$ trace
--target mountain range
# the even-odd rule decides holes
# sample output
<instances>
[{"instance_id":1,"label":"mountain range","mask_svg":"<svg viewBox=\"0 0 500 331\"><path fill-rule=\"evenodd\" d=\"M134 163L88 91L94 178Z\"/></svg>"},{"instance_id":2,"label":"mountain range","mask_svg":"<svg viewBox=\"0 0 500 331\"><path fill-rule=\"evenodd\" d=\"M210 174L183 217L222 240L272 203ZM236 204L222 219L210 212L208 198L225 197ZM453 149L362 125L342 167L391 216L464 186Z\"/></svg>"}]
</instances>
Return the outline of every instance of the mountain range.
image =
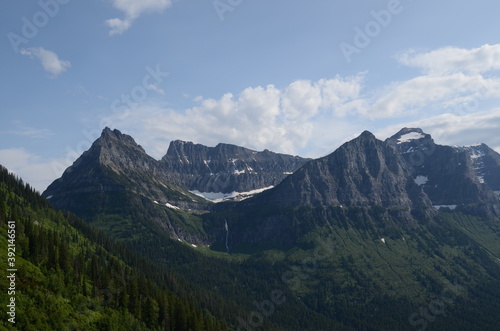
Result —
<instances>
[{"instance_id":1,"label":"mountain range","mask_svg":"<svg viewBox=\"0 0 500 331\"><path fill-rule=\"evenodd\" d=\"M266 151L260 152L233 145L223 144L212 147L177 140L171 143L165 156L158 161L147 155L143 148L136 143L133 138L118 131L106 128L99 139L57 180L52 183L43 194L55 207L69 210L91 221L117 214L129 215L128 206L144 211L146 223L151 222L169 233L171 237L189 241L195 244L210 244L214 239L214 231L192 216L227 207L213 205L207 197L232 192L263 192L239 204L239 209L248 206L273 206L281 208L306 206L381 207L396 213L399 222L416 223L418 217L431 218L435 209L445 208L464 210L476 215L496 218L500 213L500 155L485 145L462 147L436 145L431 136L418 129L405 128L383 142L367 131L341 146L331 154L314 160ZM127 207L113 201L121 200L118 196L125 197Z\"/></svg>"},{"instance_id":2,"label":"mountain range","mask_svg":"<svg viewBox=\"0 0 500 331\"><path fill-rule=\"evenodd\" d=\"M301 157L274 153L267 150L260 152L229 144L218 144L215 148L178 140L171 142L166 154L160 161L165 168L172 181L191 190L195 190L199 192L213 192L217 193L248 192L276 185L288 175L297 170L309 160Z\"/></svg>"},{"instance_id":3,"label":"mountain range","mask_svg":"<svg viewBox=\"0 0 500 331\"><path fill-rule=\"evenodd\" d=\"M123 243L157 265L174 270L190 284L197 284L216 296L223 295L226 307L237 307L249 314L228 320L226 315L217 315L232 329L255 329L263 325L270 330L346 330L419 329L453 330L458 328L494 330L498 326L495 318L500 312L500 283L500 155L485 144L461 147L437 145L430 135L417 128L405 128L383 142L367 131L322 158L310 159L224 144L212 147L174 140L161 160L152 159L129 135L107 128L89 149L42 194L57 208L71 211L98 230ZM287 296L282 311L274 300L272 313L267 300L275 289ZM454 300L441 300L440 293L455 286ZM438 300L444 313L427 307Z\"/></svg>"}]
</instances>

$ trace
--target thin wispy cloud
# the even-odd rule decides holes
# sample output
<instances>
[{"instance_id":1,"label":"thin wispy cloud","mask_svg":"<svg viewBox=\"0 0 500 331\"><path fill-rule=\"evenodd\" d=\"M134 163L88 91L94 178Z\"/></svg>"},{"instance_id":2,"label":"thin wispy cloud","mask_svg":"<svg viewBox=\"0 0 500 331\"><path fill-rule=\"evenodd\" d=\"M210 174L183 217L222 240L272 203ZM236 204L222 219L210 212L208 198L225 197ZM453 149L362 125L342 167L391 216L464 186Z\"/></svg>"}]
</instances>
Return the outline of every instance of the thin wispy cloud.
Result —
<instances>
[{"instance_id":1,"label":"thin wispy cloud","mask_svg":"<svg viewBox=\"0 0 500 331\"><path fill-rule=\"evenodd\" d=\"M113 6L125 14L125 18L114 18L106 20L106 25L110 28L109 35L118 35L123 33L130 28L134 20L135 20L141 15L145 13L156 12L161 12L173 5L171 0L145 0L141 1L133 0L113 0Z\"/></svg>"},{"instance_id":2,"label":"thin wispy cloud","mask_svg":"<svg viewBox=\"0 0 500 331\"><path fill-rule=\"evenodd\" d=\"M60 59L58 55L54 51L47 50L41 47L33 48L21 49L20 52L21 54L40 61L45 71L51 74L51 78L55 78L61 74L65 72L71 67L71 62Z\"/></svg>"},{"instance_id":3,"label":"thin wispy cloud","mask_svg":"<svg viewBox=\"0 0 500 331\"><path fill-rule=\"evenodd\" d=\"M480 75L466 75L462 73L441 76L427 75L415 77L405 81L393 83L388 86L371 101L371 106L365 110L365 115L372 118L388 118L409 116L424 112L446 112L476 98L500 98L500 78L486 78Z\"/></svg>"},{"instance_id":4,"label":"thin wispy cloud","mask_svg":"<svg viewBox=\"0 0 500 331\"><path fill-rule=\"evenodd\" d=\"M43 139L51 137L54 133L48 129L43 129L37 128L30 126L24 124L23 121L15 120L10 123L11 130L0 131L0 134L7 135L11 135L25 137L35 139Z\"/></svg>"},{"instance_id":5,"label":"thin wispy cloud","mask_svg":"<svg viewBox=\"0 0 500 331\"><path fill-rule=\"evenodd\" d=\"M399 54L395 58L402 65L419 69L421 75L401 82L394 82L384 88L372 99L371 106L366 109L366 115L375 118L403 117L409 114L425 112L435 115L436 112L447 112L466 103L493 98L500 98L500 75L497 71L500 67L500 44L494 45L485 45L477 48L467 49L452 47L447 47L425 52L418 52L414 50L408 50Z\"/></svg>"},{"instance_id":6,"label":"thin wispy cloud","mask_svg":"<svg viewBox=\"0 0 500 331\"><path fill-rule=\"evenodd\" d=\"M7 132L9 134L37 139L42 139L47 138L53 135L53 132L47 129L24 128L23 128L21 129L15 130L11 130Z\"/></svg>"},{"instance_id":7,"label":"thin wispy cloud","mask_svg":"<svg viewBox=\"0 0 500 331\"><path fill-rule=\"evenodd\" d=\"M461 72L467 74L477 74L500 69L500 43L493 45L484 45L478 48L468 49L453 47L440 48L435 50L426 52L410 49L396 56L397 60L402 64L411 67L418 68L427 74L438 75L447 75Z\"/></svg>"}]
</instances>

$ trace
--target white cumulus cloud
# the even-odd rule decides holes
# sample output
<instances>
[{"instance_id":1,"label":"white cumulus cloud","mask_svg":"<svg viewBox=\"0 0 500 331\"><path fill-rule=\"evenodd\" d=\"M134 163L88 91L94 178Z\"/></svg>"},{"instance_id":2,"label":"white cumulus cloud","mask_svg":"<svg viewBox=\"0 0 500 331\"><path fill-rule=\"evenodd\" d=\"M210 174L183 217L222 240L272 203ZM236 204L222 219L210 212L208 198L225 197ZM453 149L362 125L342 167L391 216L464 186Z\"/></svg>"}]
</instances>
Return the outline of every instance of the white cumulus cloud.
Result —
<instances>
[{"instance_id":1,"label":"white cumulus cloud","mask_svg":"<svg viewBox=\"0 0 500 331\"><path fill-rule=\"evenodd\" d=\"M41 63L45 71L53 75L50 77L55 78L62 73L72 66L69 61L61 60L55 52L40 47L35 48L21 49L20 52L23 55L28 56L33 59L38 59Z\"/></svg>"},{"instance_id":2,"label":"white cumulus cloud","mask_svg":"<svg viewBox=\"0 0 500 331\"><path fill-rule=\"evenodd\" d=\"M273 85L246 88L237 95L227 93L218 99L198 97L196 106L182 110L166 109L160 105L144 104L130 110L127 116L117 114L110 118L112 125L119 129L123 129L139 140L142 145L150 151L153 156L160 157L164 155L170 141L176 139L188 140L213 145L222 142L231 143L259 150L266 149L287 153L296 154L306 148L312 153L320 154L331 150L333 141L346 135L348 130L356 126L344 121L345 108L359 96L364 79L362 75L344 78L338 77L331 79L324 79L314 82L302 80L294 81L282 90ZM321 139L325 145L317 149L312 142ZM331 127L343 121L345 122L341 129L333 131Z\"/></svg>"},{"instance_id":3,"label":"white cumulus cloud","mask_svg":"<svg viewBox=\"0 0 500 331\"><path fill-rule=\"evenodd\" d=\"M114 35L121 34L130 28L132 22L144 13L155 12L160 12L170 7L172 4L172 0L144 0L140 1L134 0L113 0L113 6L125 14L125 18L116 18L108 19L106 23L110 29L109 34Z\"/></svg>"}]
</instances>

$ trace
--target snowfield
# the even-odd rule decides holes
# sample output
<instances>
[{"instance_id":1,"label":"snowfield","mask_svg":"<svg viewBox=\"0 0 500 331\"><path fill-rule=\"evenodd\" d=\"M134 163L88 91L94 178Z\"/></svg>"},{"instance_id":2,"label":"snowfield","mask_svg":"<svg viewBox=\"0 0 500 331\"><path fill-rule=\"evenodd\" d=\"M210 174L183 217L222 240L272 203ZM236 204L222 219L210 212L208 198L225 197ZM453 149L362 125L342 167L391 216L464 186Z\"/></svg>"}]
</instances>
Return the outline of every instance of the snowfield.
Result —
<instances>
[{"instance_id":1,"label":"snowfield","mask_svg":"<svg viewBox=\"0 0 500 331\"><path fill-rule=\"evenodd\" d=\"M236 192L234 191L230 193L214 192L201 192L197 190L189 191L192 193L203 198L212 202L217 203L229 200L242 200L247 199L251 197L256 194L260 193L269 189L273 188L275 186L270 186L263 188L254 190L246 192Z\"/></svg>"},{"instance_id":2,"label":"snowfield","mask_svg":"<svg viewBox=\"0 0 500 331\"><path fill-rule=\"evenodd\" d=\"M412 140L417 140L423 138L425 138L425 135L422 134L417 132L410 132L410 133L403 135L398 139L398 144L410 142Z\"/></svg>"},{"instance_id":3,"label":"snowfield","mask_svg":"<svg viewBox=\"0 0 500 331\"><path fill-rule=\"evenodd\" d=\"M457 207L457 205L434 205L436 206L432 206L437 210L438 210L442 208L448 208L452 210L455 210Z\"/></svg>"}]
</instances>

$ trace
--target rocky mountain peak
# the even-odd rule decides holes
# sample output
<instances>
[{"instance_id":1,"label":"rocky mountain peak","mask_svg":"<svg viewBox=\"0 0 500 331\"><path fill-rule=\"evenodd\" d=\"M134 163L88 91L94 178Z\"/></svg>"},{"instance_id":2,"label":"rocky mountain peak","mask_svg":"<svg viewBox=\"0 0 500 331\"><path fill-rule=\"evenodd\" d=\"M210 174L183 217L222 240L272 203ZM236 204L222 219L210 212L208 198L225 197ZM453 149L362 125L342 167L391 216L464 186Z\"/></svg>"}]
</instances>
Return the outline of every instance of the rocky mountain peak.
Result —
<instances>
[{"instance_id":1,"label":"rocky mountain peak","mask_svg":"<svg viewBox=\"0 0 500 331\"><path fill-rule=\"evenodd\" d=\"M193 208L203 207L206 202L188 192L185 188L178 186L171 182L168 173L161 163L148 155L141 146L137 144L133 138L116 130L105 128L100 136L92 145L90 149L82 154L72 166L65 171L62 177L52 183L42 195L50 198L55 207L72 206L84 206L88 209L95 208L77 201L84 199L96 202L96 208L100 202L94 201L97 196L123 196L123 194L134 194L138 198L148 200L151 204L155 201L164 205L168 202L172 205Z\"/></svg>"},{"instance_id":2,"label":"rocky mountain peak","mask_svg":"<svg viewBox=\"0 0 500 331\"><path fill-rule=\"evenodd\" d=\"M169 147L167 151L167 155L178 154L180 150L181 151L185 149L189 149L199 147L203 145L196 144L192 142L188 141L179 140L175 140L170 142Z\"/></svg>"},{"instance_id":3,"label":"rocky mountain peak","mask_svg":"<svg viewBox=\"0 0 500 331\"><path fill-rule=\"evenodd\" d=\"M358 138L361 139L366 139L371 140L376 139L376 138L370 131L366 130L362 132Z\"/></svg>"},{"instance_id":4,"label":"rocky mountain peak","mask_svg":"<svg viewBox=\"0 0 500 331\"><path fill-rule=\"evenodd\" d=\"M425 206L430 207L430 202L422 191L414 181L410 173L395 150L385 144L369 132L365 131L358 137L344 144L331 154L322 158L309 162L295 173L287 178L277 187L266 195L266 199L275 203L287 206L314 205L367 206L378 206L390 208L397 207L409 210L417 206Z\"/></svg>"},{"instance_id":5,"label":"rocky mountain peak","mask_svg":"<svg viewBox=\"0 0 500 331\"><path fill-rule=\"evenodd\" d=\"M179 140L173 140L170 144L166 154L161 161L166 164L174 162L179 162L182 164L189 164L201 157L208 152L205 146L191 142Z\"/></svg>"},{"instance_id":6,"label":"rocky mountain peak","mask_svg":"<svg viewBox=\"0 0 500 331\"><path fill-rule=\"evenodd\" d=\"M115 145L118 145L131 148L143 153L146 153L142 146L138 145L132 137L128 135L122 133L116 129L112 130L108 127L103 129L100 138L95 143L103 147L118 147Z\"/></svg>"},{"instance_id":7,"label":"rocky mountain peak","mask_svg":"<svg viewBox=\"0 0 500 331\"><path fill-rule=\"evenodd\" d=\"M399 144L398 149L401 149L401 147L406 148L406 152L411 152L419 150L423 147L427 148L431 145L434 145L434 142L431 136L419 128L407 128L405 127L397 133L386 140L386 143L394 147Z\"/></svg>"},{"instance_id":8,"label":"rocky mountain peak","mask_svg":"<svg viewBox=\"0 0 500 331\"><path fill-rule=\"evenodd\" d=\"M404 127L397 133L393 136L399 136L399 137L406 134L413 133L418 133L424 135L425 135L424 131L420 128L412 128Z\"/></svg>"},{"instance_id":9,"label":"rocky mountain peak","mask_svg":"<svg viewBox=\"0 0 500 331\"><path fill-rule=\"evenodd\" d=\"M125 167L124 166L125 159L130 157L139 155L149 157L141 146L137 144L131 136L123 134L118 130L111 130L110 128L106 127L102 132L99 138L92 144L90 148L81 155L70 167L66 169L65 173L70 173L82 167L86 167L90 164L95 165L102 165L107 166L117 171ZM125 163L133 164L130 160Z\"/></svg>"},{"instance_id":10,"label":"rocky mountain peak","mask_svg":"<svg viewBox=\"0 0 500 331\"><path fill-rule=\"evenodd\" d=\"M220 143L215 146L214 150L218 152L227 153L232 153L234 154L243 153L245 154L249 152L252 153L256 151L253 151L253 150L235 145L231 144L224 143Z\"/></svg>"},{"instance_id":11,"label":"rocky mountain peak","mask_svg":"<svg viewBox=\"0 0 500 331\"><path fill-rule=\"evenodd\" d=\"M210 147L190 142L172 141L166 154L161 161L175 182L192 190L208 193L217 193L246 192L257 190L276 185L285 177L302 166L308 159L267 151L259 152L246 148L230 144L220 143L214 147Z\"/></svg>"},{"instance_id":12,"label":"rocky mountain peak","mask_svg":"<svg viewBox=\"0 0 500 331\"><path fill-rule=\"evenodd\" d=\"M63 176L48 187L47 191L55 193L61 184L64 189L72 190L76 186L87 186L89 182L96 183L102 179L104 168L110 170L118 174L129 175L133 172L148 172L157 173L159 166L158 162L146 154L143 148L135 142L132 137L122 133L118 130L112 130L106 127L102 132L100 137L93 143L89 150L85 152L64 172Z\"/></svg>"},{"instance_id":13,"label":"rocky mountain peak","mask_svg":"<svg viewBox=\"0 0 500 331\"><path fill-rule=\"evenodd\" d=\"M494 193L484 185L485 173L481 170L487 146L478 145L469 148L445 146L436 144L430 135L417 128L405 128L386 140L386 144L396 150L402 157L416 182L424 191L437 209L445 207L452 209L474 204L494 203L498 200ZM497 171L497 174L486 176L491 183L495 183L495 178L499 178L497 183L500 184L500 155L498 166L494 162L488 163L492 168L488 169L488 174ZM499 187L500 185L494 184L492 187Z\"/></svg>"},{"instance_id":14,"label":"rocky mountain peak","mask_svg":"<svg viewBox=\"0 0 500 331\"><path fill-rule=\"evenodd\" d=\"M473 168L479 181L485 184L499 196L500 196L500 154L499 154L484 143L461 147L454 147L459 151L465 152L469 154Z\"/></svg>"},{"instance_id":15,"label":"rocky mountain peak","mask_svg":"<svg viewBox=\"0 0 500 331\"><path fill-rule=\"evenodd\" d=\"M112 130L106 126L101 135L93 144L89 151L83 154L82 156L87 158L91 155L96 158L98 163L107 167L118 173L123 173L132 170L147 171L153 167L156 161L148 155L142 147L136 143L134 139L130 136L122 133L118 130Z\"/></svg>"}]
</instances>

